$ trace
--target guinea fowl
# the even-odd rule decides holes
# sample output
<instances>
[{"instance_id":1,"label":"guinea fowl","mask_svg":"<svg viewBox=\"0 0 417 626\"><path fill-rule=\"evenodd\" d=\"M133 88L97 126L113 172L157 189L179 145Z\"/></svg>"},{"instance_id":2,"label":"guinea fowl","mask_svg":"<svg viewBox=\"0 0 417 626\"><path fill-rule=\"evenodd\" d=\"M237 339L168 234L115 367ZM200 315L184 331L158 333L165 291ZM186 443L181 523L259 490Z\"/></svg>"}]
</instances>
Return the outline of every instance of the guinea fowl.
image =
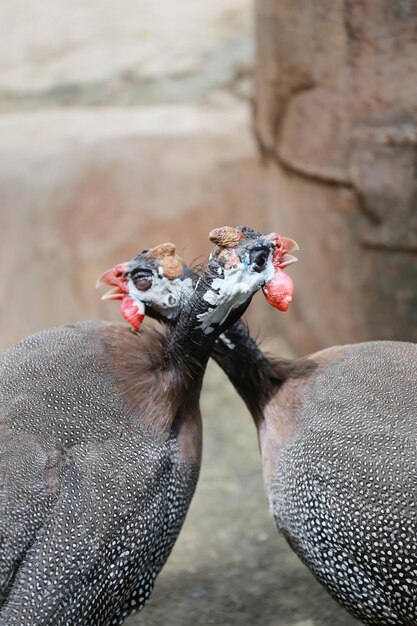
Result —
<instances>
[{"instance_id":1,"label":"guinea fowl","mask_svg":"<svg viewBox=\"0 0 417 626\"><path fill-rule=\"evenodd\" d=\"M221 332L244 312L254 292L273 279L275 271L272 261L275 234L253 238L216 248L191 297L187 300L175 329L144 326L135 334L124 324L86 322L47 330L28 337L3 355L0 361L1 491L0 626L102 626L122 624L127 615L142 608L149 597L157 575L168 556L184 520L197 481L201 452L201 422L198 402L203 374L214 343ZM171 281L183 270L177 258L166 247L148 252L148 258L158 258ZM124 302L124 312L137 327L145 312L139 296L129 314L129 302ZM151 300L155 293L145 275L135 279Z\"/></svg>"},{"instance_id":2,"label":"guinea fowl","mask_svg":"<svg viewBox=\"0 0 417 626\"><path fill-rule=\"evenodd\" d=\"M217 341L212 355L224 370L250 410L258 431L266 490L271 510L278 526L294 550L336 600L357 618L371 625L417 625L417 497L417 344L401 342L379 341L333 347L300 359L290 360L269 358L259 348L242 323L238 322ZM165 293L189 293L189 280L197 281L198 276L187 268L184 272L184 286L181 291L181 279L177 277L175 286L164 283ZM276 266L289 264L285 254L293 248L290 239L276 248ZM154 284L163 276L163 269L154 264ZM171 306L168 317L174 322L184 300L178 302L176 315ZM154 314L159 317L164 315L163 304L160 300ZM291 286L281 281L281 287L291 294ZM140 254L136 259L136 272L140 273ZM282 311L290 298L284 299Z\"/></svg>"}]
</instances>

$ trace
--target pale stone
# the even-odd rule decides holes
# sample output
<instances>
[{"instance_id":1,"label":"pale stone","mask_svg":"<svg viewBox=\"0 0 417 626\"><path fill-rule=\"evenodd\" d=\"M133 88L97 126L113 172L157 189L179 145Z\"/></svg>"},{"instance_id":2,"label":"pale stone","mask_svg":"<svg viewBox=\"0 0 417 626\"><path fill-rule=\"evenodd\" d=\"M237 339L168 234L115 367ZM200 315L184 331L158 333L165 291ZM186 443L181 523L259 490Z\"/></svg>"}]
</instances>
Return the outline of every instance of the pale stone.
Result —
<instances>
[{"instance_id":1,"label":"pale stone","mask_svg":"<svg viewBox=\"0 0 417 626\"><path fill-rule=\"evenodd\" d=\"M417 60L417 6L405 0L366 0L361 3L323 0L317 2L284 0L256 0L257 38L255 125L258 141L264 155L269 159L267 191L268 225L297 239L301 247L299 264L293 269L296 291L290 314L279 318L279 325L300 352L338 343L375 339L417 340L417 188L415 170L417 151L417 84L414 77Z\"/></svg>"},{"instance_id":2,"label":"pale stone","mask_svg":"<svg viewBox=\"0 0 417 626\"><path fill-rule=\"evenodd\" d=\"M96 278L106 269L137 254L143 248L166 241L174 241L187 262L204 261L211 247L207 237L213 227L243 223L264 230L262 177L250 131L246 107L224 110L181 106L126 110L60 110L0 116L0 276L2 287L0 294L1 327L0 342L3 348L39 328L90 318L120 319L117 303L103 303L94 288ZM266 302L261 299L262 309L268 308Z\"/></svg>"},{"instance_id":3,"label":"pale stone","mask_svg":"<svg viewBox=\"0 0 417 626\"><path fill-rule=\"evenodd\" d=\"M252 33L251 5L249 0L212 0L203 4L192 0L181 0L175 3L162 0L123 0L123 4L110 0L69 1L65 0L45 0L33 3L21 0L0 3L0 39L2 43L2 54L0 60L0 105L5 98L11 108L21 106L24 101L34 104L84 101L88 103L104 100L110 103L122 100L138 103L149 102L191 100L196 97L210 97L211 91L229 86L231 90L243 68L252 63Z\"/></svg>"}]
</instances>

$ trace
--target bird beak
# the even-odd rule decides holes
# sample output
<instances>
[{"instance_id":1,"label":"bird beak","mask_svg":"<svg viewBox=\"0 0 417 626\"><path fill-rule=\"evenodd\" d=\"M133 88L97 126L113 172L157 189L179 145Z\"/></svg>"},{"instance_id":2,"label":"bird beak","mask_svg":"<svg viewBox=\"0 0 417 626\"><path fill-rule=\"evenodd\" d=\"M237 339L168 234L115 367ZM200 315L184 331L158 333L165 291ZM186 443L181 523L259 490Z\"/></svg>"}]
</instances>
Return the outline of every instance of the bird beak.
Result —
<instances>
[{"instance_id":1,"label":"bird beak","mask_svg":"<svg viewBox=\"0 0 417 626\"><path fill-rule=\"evenodd\" d=\"M282 269L298 261L298 259L294 256L286 253L280 262L279 260L278 267Z\"/></svg>"},{"instance_id":2,"label":"bird beak","mask_svg":"<svg viewBox=\"0 0 417 626\"><path fill-rule=\"evenodd\" d=\"M96 288L106 285L113 287L100 298L103 300L122 300L128 293L128 282L125 275L129 268L129 262L117 264L117 265L103 273L98 279L96 283Z\"/></svg>"},{"instance_id":3,"label":"bird beak","mask_svg":"<svg viewBox=\"0 0 417 626\"><path fill-rule=\"evenodd\" d=\"M284 237L280 237L280 238L285 249L287 253L300 250L298 243L294 240L290 238Z\"/></svg>"},{"instance_id":4,"label":"bird beak","mask_svg":"<svg viewBox=\"0 0 417 626\"><path fill-rule=\"evenodd\" d=\"M276 268L283 269L294 263L298 261L296 257L291 254L291 252L298 251L300 248L296 241L290 238L281 236L275 233L275 237L274 242L276 247L273 258L273 263Z\"/></svg>"},{"instance_id":5,"label":"bird beak","mask_svg":"<svg viewBox=\"0 0 417 626\"><path fill-rule=\"evenodd\" d=\"M296 262L298 259L290 253L300 249L296 241L290 238L282 236L275 232L271 232L266 238L274 244L274 248L272 262L276 269L283 269Z\"/></svg>"}]
</instances>

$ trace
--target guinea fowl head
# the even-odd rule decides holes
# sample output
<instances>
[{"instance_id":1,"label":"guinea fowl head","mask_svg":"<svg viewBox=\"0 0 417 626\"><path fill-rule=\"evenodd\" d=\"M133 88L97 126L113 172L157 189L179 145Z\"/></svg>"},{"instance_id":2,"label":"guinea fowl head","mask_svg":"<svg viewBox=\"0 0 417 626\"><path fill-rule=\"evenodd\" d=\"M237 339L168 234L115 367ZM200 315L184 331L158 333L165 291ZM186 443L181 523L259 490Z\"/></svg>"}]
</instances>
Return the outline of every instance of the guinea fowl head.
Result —
<instances>
[{"instance_id":1,"label":"guinea fowl head","mask_svg":"<svg viewBox=\"0 0 417 626\"><path fill-rule=\"evenodd\" d=\"M211 231L209 237L212 242L217 244L217 248L212 254L217 252L219 260L225 260L225 269L230 269L236 255L240 256L245 268L260 273L267 265L266 250L269 246L273 254L271 260L272 265L269 269L270 277L262 286L263 293L270 304L281 311L286 311L291 303L294 292L294 285L292 279L282 270L298 260L289 253L299 249L298 244L293 240L275 233L263 236L258 232L242 225L235 228L225 227ZM227 250L232 250L236 246L235 253L228 253Z\"/></svg>"},{"instance_id":2,"label":"guinea fowl head","mask_svg":"<svg viewBox=\"0 0 417 626\"><path fill-rule=\"evenodd\" d=\"M194 287L193 278L189 270L184 265L181 259L176 253L174 243L164 243L150 249L145 249L137 255L130 261L118 264L101 275L96 284L97 288L106 284L112 288L102 296L102 300L121 300L121 312L134 331L138 331L145 315L145 310L152 317L162 320L172 320L176 318L184 301L190 297Z\"/></svg>"},{"instance_id":3,"label":"guinea fowl head","mask_svg":"<svg viewBox=\"0 0 417 626\"><path fill-rule=\"evenodd\" d=\"M213 329L209 319L216 325L225 320L224 305L230 300L236 319L248 305L254 292L262 288L265 296L270 303L281 311L287 310L294 291L293 281L282 269L297 260L289 253L299 248L293 240L274 233L264 236L248 227L224 227L210 231L210 240L217 245L210 255L209 262L200 282L201 300L200 304L199 323L203 332L208 333ZM185 265L175 252L175 246L169 242L150 249L145 249L129 262L119 264L102 275L96 285L106 284L113 288L101 298L121 300L121 312L135 331L139 329L146 310L149 315L163 321L174 321L191 296L200 276Z\"/></svg>"}]
</instances>

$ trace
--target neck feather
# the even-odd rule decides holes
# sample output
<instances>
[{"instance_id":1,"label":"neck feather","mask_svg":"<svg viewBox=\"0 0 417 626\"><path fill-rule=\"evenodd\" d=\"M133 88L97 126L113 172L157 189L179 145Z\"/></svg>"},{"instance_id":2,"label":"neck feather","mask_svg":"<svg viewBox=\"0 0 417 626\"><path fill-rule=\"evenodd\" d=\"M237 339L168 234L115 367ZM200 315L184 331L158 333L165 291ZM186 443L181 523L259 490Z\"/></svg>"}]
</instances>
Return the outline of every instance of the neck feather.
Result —
<instances>
[{"instance_id":1,"label":"neck feather","mask_svg":"<svg viewBox=\"0 0 417 626\"><path fill-rule=\"evenodd\" d=\"M247 406L257 426L262 421L264 408L269 401L288 378L295 378L305 375L311 368L311 363L303 359L279 359L267 356L259 347L256 342L250 335L248 329L244 323L238 322L225 332L216 343L212 355L215 360L223 370Z\"/></svg>"},{"instance_id":2,"label":"neck feather","mask_svg":"<svg viewBox=\"0 0 417 626\"><path fill-rule=\"evenodd\" d=\"M226 328L235 323L241 316L249 304L251 297L246 295L246 302L239 301L237 306L233 309L233 300L226 297L220 298L218 303L211 304L211 293L217 295L213 286L216 276L215 271L208 268L200 278L192 295L184 307L179 317L176 325L169 337L167 347L167 358L186 369L194 376L199 373L202 377L216 341Z\"/></svg>"}]
</instances>

